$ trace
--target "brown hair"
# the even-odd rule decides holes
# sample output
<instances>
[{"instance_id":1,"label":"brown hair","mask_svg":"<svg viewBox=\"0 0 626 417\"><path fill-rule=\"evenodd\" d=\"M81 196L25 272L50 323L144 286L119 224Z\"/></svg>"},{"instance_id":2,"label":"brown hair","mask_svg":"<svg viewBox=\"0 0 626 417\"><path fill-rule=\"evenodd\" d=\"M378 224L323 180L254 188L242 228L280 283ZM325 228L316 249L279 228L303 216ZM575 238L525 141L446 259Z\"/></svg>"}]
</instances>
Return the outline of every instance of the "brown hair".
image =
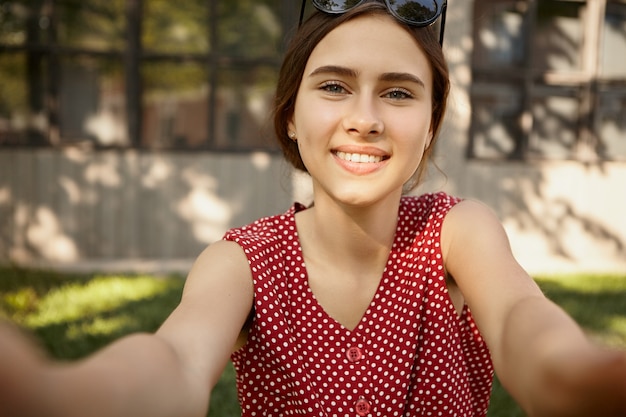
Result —
<instances>
[{"instance_id":1,"label":"brown hair","mask_svg":"<svg viewBox=\"0 0 626 417\"><path fill-rule=\"evenodd\" d=\"M317 44L331 31L345 22L364 15L389 14L385 4L377 2L367 2L339 15L333 15L316 11L301 26L289 44L280 70L274 104L274 125L275 133L286 159L297 169L307 172L300 155L297 144L288 135L288 124L293 115L296 98L308 59ZM439 38L433 27L421 28L408 25L396 21L412 35L427 57L433 74L432 114L431 127L433 138L424 153L423 160L409 184L408 191L418 185L429 160L444 117L450 85L448 68L439 42Z\"/></svg>"}]
</instances>

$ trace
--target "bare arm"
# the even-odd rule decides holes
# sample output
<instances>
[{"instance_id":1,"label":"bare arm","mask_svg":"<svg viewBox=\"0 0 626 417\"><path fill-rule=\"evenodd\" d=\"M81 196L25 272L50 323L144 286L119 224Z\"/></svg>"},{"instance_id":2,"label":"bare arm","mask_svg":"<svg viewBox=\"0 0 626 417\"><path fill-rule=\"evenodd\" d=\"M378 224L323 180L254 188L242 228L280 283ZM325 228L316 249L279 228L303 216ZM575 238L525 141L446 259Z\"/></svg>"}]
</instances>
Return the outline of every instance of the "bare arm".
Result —
<instances>
[{"instance_id":1,"label":"bare arm","mask_svg":"<svg viewBox=\"0 0 626 417\"><path fill-rule=\"evenodd\" d=\"M52 363L38 355L30 344L18 337L10 336L8 329L1 334L0 348L5 354L0 362L0 415L19 417L125 416L146 417L170 416L177 417L206 415L211 390L219 378L252 305L252 283L246 258L240 248L232 242L217 242L201 254L189 274L180 304L155 334L136 334L121 339L82 361L68 364Z\"/></svg>"},{"instance_id":2,"label":"bare arm","mask_svg":"<svg viewBox=\"0 0 626 417\"><path fill-rule=\"evenodd\" d=\"M479 327L489 346L499 379L526 412L535 417L552 416L609 416L626 415L626 352L608 350L591 343L576 323L560 308L544 297L535 283L513 258L505 232L493 213L483 205L470 201L464 201L451 210L445 220L442 235L442 246L447 270L454 278L472 311Z\"/></svg>"}]
</instances>

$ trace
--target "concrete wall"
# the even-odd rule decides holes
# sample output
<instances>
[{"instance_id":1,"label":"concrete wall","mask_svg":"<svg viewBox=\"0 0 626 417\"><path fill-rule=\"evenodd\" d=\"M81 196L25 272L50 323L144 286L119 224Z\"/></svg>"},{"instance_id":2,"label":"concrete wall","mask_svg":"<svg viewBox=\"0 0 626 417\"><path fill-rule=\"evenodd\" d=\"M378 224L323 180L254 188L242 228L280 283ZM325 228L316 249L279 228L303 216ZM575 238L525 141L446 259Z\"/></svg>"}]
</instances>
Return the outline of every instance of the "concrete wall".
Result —
<instances>
[{"instance_id":1,"label":"concrete wall","mask_svg":"<svg viewBox=\"0 0 626 417\"><path fill-rule=\"evenodd\" d=\"M219 239L227 228L246 223L252 219L285 210L291 202L292 188L290 170L279 156L263 153L237 155L197 153L143 153L132 151L91 152L74 149L61 150L40 149L36 150L0 150L0 262L14 262L28 266L109 269L186 269L193 258L209 243Z\"/></svg>"},{"instance_id":2,"label":"concrete wall","mask_svg":"<svg viewBox=\"0 0 626 417\"><path fill-rule=\"evenodd\" d=\"M448 178L431 169L430 181L420 190L441 189L464 197L480 199L494 209L505 225L516 257L525 268L534 273L585 271L626 273L626 162L585 163L572 161L539 161L535 162L489 161L468 161L465 155L469 134L471 112L469 94L471 83L472 21L472 1L456 0L450 2L445 51L450 65L453 86L446 123L439 141L436 162Z\"/></svg>"}]
</instances>

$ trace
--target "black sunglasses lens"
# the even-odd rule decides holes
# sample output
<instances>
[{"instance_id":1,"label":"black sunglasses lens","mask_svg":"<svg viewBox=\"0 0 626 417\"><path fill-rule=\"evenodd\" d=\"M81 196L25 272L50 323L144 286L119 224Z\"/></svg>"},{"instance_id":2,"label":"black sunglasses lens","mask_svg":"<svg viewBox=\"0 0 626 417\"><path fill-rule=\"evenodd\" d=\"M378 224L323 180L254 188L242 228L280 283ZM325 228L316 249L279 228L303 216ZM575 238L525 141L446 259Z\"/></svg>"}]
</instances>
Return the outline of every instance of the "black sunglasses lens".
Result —
<instances>
[{"instance_id":1,"label":"black sunglasses lens","mask_svg":"<svg viewBox=\"0 0 626 417\"><path fill-rule=\"evenodd\" d=\"M407 23L417 25L424 25L432 23L438 16L441 12L438 0L387 0L386 4L394 15ZM313 0L314 6L319 10L327 13L336 14L343 13L363 2L363 0Z\"/></svg>"},{"instance_id":2,"label":"black sunglasses lens","mask_svg":"<svg viewBox=\"0 0 626 417\"><path fill-rule=\"evenodd\" d=\"M341 13L346 11L354 7L359 4L363 0L313 0L314 5L320 10L329 13Z\"/></svg>"},{"instance_id":3,"label":"black sunglasses lens","mask_svg":"<svg viewBox=\"0 0 626 417\"><path fill-rule=\"evenodd\" d=\"M435 0L422 0L418 1L408 0L389 0L388 3L394 14L406 21L417 24L431 22L435 19L440 12L439 8Z\"/></svg>"}]
</instances>

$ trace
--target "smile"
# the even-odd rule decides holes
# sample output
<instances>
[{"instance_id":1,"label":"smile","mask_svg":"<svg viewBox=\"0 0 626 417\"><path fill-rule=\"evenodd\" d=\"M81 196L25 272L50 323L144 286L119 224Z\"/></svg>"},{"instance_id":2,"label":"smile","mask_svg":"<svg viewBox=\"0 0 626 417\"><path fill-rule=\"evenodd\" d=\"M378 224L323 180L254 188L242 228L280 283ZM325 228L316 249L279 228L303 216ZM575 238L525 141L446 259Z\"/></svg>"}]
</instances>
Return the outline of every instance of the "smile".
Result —
<instances>
[{"instance_id":1,"label":"smile","mask_svg":"<svg viewBox=\"0 0 626 417\"><path fill-rule=\"evenodd\" d=\"M363 163L377 163L383 160L383 156L378 156L365 154L353 153L347 153L338 151L340 152L336 152L336 156L340 159L350 162Z\"/></svg>"}]
</instances>

